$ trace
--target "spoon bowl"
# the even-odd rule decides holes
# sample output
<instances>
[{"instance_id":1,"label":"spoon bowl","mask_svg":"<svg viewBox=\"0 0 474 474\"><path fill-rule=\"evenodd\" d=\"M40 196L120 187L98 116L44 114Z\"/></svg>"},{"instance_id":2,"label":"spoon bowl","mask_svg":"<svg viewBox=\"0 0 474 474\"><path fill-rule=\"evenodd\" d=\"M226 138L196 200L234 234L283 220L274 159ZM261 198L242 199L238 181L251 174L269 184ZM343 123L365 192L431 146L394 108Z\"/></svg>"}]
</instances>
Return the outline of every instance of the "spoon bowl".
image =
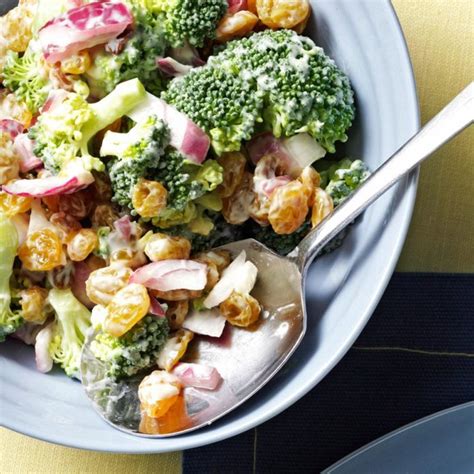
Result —
<instances>
[{"instance_id":1,"label":"spoon bowl","mask_svg":"<svg viewBox=\"0 0 474 474\"><path fill-rule=\"evenodd\" d=\"M301 272L294 261L276 254L254 239L249 239L218 247L230 251L234 259L243 249L258 269L258 280L251 294L261 303L262 311L260 319L249 328L241 328L227 324L222 337L216 338L196 335L186 353L185 361L215 367L224 379L217 390L211 391L189 387L183 393L187 416L181 417L174 426L175 430L171 433L158 432L145 434L140 426L141 418L138 388L143 376L116 382L106 378L106 365L96 358L91 351L90 344L97 333L90 333L82 351L82 381L88 396L96 409L106 421L119 429L139 435L161 437L188 432L206 425L229 412L249 398L274 376L285 363L300 343L306 330L306 310L304 302L304 289Z\"/></svg>"}]
</instances>

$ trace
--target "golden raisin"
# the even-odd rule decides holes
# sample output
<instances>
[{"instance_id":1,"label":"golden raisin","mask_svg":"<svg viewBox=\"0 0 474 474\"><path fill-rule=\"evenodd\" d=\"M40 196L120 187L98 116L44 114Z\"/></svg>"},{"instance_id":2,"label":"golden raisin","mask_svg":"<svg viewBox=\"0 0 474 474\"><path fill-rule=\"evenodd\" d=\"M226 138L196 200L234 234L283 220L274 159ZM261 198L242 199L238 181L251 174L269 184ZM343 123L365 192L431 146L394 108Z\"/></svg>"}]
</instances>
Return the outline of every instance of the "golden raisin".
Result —
<instances>
[{"instance_id":1,"label":"golden raisin","mask_svg":"<svg viewBox=\"0 0 474 474\"><path fill-rule=\"evenodd\" d=\"M264 195L260 196L256 196L250 208L250 217L261 226L265 226L269 225L268 215L270 203L270 200Z\"/></svg>"},{"instance_id":2,"label":"golden raisin","mask_svg":"<svg viewBox=\"0 0 474 474\"><path fill-rule=\"evenodd\" d=\"M137 268L147 263L147 260L143 252L139 249L126 246L127 247L122 247L112 251L110 255L110 264L118 263L117 264L125 265L131 268Z\"/></svg>"},{"instance_id":3,"label":"golden raisin","mask_svg":"<svg viewBox=\"0 0 474 474\"><path fill-rule=\"evenodd\" d=\"M175 236L171 236L161 233L154 233L146 242L144 252L151 261L157 261L169 259L189 259L191 248L191 244L189 240L183 237Z\"/></svg>"},{"instance_id":4,"label":"golden raisin","mask_svg":"<svg viewBox=\"0 0 474 474\"><path fill-rule=\"evenodd\" d=\"M218 250L210 250L205 252L201 252L195 255L193 259L200 262L208 264L214 264L217 268L220 274L224 269L228 267L231 261L231 255L229 251L224 249L220 249Z\"/></svg>"},{"instance_id":5,"label":"golden raisin","mask_svg":"<svg viewBox=\"0 0 474 474\"><path fill-rule=\"evenodd\" d=\"M93 195L89 189L85 189L74 193L61 195L58 201L58 210L67 214L79 220L83 219L89 215L94 205Z\"/></svg>"},{"instance_id":6,"label":"golden raisin","mask_svg":"<svg viewBox=\"0 0 474 474\"><path fill-rule=\"evenodd\" d=\"M260 304L258 302L255 298L248 294L244 294L234 291L229 297L219 305L219 309L222 315L233 325L241 327L247 327L258 320L261 310Z\"/></svg>"},{"instance_id":7,"label":"golden raisin","mask_svg":"<svg viewBox=\"0 0 474 474\"><path fill-rule=\"evenodd\" d=\"M47 304L48 290L37 286L33 286L20 292L20 298L21 312L22 316L26 321L38 324L42 324L46 321L48 314L45 309Z\"/></svg>"},{"instance_id":8,"label":"golden raisin","mask_svg":"<svg viewBox=\"0 0 474 474\"><path fill-rule=\"evenodd\" d=\"M112 189L111 185L110 180L107 174L103 172L94 172L94 183L92 183L90 187L94 193L94 199L96 203L102 202L105 203L109 203L112 198ZM120 131L120 125L119 128L113 131ZM97 138L97 134L94 138Z\"/></svg>"},{"instance_id":9,"label":"golden raisin","mask_svg":"<svg viewBox=\"0 0 474 474\"><path fill-rule=\"evenodd\" d=\"M8 117L22 123L25 127L29 127L32 119L32 114L24 102L20 101L14 93L0 93L0 117ZM1 69L1 61L2 57L0 51L0 71Z\"/></svg>"},{"instance_id":10,"label":"golden raisin","mask_svg":"<svg viewBox=\"0 0 474 474\"><path fill-rule=\"evenodd\" d=\"M98 227L107 226L112 228L113 224L119 217L118 213L108 204L99 204L95 209L92 216L91 220L93 229Z\"/></svg>"},{"instance_id":11,"label":"golden raisin","mask_svg":"<svg viewBox=\"0 0 474 474\"><path fill-rule=\"evenodd\" d=\"M294 180L283 186L278 188L271 194L270 205L268 216L269 221L274 231L279 234L290 234L297 230L303 223L308 213L308 196L305 191L305 187L301 182Z\"/></svg>"},{"instance_id":12,"label":"golden raisin","mask_svg":"<svg viewBox=\"0 0 474 474\"><path fill-rule=\"evenodd\" d=\"M312 227L316 227L323 219L333 211L333 203L332 199L330 195L320 188L316 188L315 193L315 198L314 203L312 208L311 219Z\"/></svg>"},{"instance_id":13,"label":"golden raisin","mask_svg":"<svg viewBox=\"0 0 474 474\"><path fill-rule=\"evenodd\" d=\"M175 366L184 355L191 340L193 339L194 335L191 331L184 329L180 329L169 338L160 352L157 363L159 368L169 371Z\"/></svg>"},{"instance_id":14,"label":"golden raisin","mask_svg":"<svg viewBox=\"0 0 474 474\"><path fill-rule=\"evenodd\" d=\"M13 147L13 142L9 134L0 131L0 185L5 184L19 177L19 159Z\"/></svg>"},{"instance_id":15,"label":"golden raisin","mask_svg":"<svg viewBox=\"0 0 474 474\"><path fill-rule=\"evenodd\" d=\"M34 198L28 197L24 197L15 195L11 195L0 190L0 211L9 217L29 211Z\"/></svg>"},{"instance_id":16,"label":"golden raisin","mask_svg":"<svg viewBox=\"0 0 474 474\"><path fill-rule=\"evenodd\" d=\"M138 388L138 394L142 409L144 410L149 417L156 418L162 417L177 401L182 387L181 383L177 377L162 370L156 370L143 379Z\"/></svg>"},{"instance_id":17,"label":"golden raisin","mask_svg":"<svg viewBox=\"0 0 474 474\"><path fill-rule=\"evenodd\" d=\"M87 50L83 50L75 54L70 56L62 60L60 68L61 72L68 74L72 74L76 75L83 74L90 68L91 64L91 59L89 54Z\"/></svg>"},{"instance_id":18,"label":"golden raisin","mask_svg":"<svg viewBox=\"0 0 474 474\"><path fill-rule=\"evenodd\" d=\"M140 179L133 189L132 196L132 203L134 208L141 217L156 217L166 206L167 192L163 185L160 182Z\"/></svg>"},{"instance_id":19,"label":"golden raisin","mask_svg":"<svg viewBox=\"0 0 474 474\"><path fill-rule=\"evenodd\" d=\"M81 228L81 224L73 217L63 212L56 212L51 215L49 219L51 223L55 225L59 232L60 238L63 243L67 243Z\"/></svg>"},{"instance_id":20,"label":"golden raisin","mask_svg":"<svg viewBox=\"0 0 474 474\"><path fill-rule=\"evenodd\" d=\"M21 1L18 6L10 10L7 14L0 18L0 31L2 35L2 38L7 44L8 49L17 52L22 52L26 50L32 37L32 28L36 12L37 4L37 0Z\"/></svg>"},{"instance_id":21,"label":"golden raisin","mask_svg":"<svg viewBox=\"0 0 474 474\"><path fill-rule=\"evenodd\" d=\"M174 330L181 328L182 325L188 313L189 309L189 304L187 300L182 300L184 301L169 302L166 314L170 328Z\"/></svg>"},{"instance_id":22,"label":"golden raisin","mask_svg":"<svg viewBox=\"0 0 474 474\"><path fill-rule=\"evenodd\" d=\"M28 236L26 241L18 248L18 256L22 262L25 269L33 271L48 271L62 264L63 260L63 254L62 245L59 236L50 229L46 228L37 231Z\"/></svg>"},{"instance_id":23,"label":"golden raisin","mask_svg":"<svg viewBox=\"0 0 474 474\"><path fill-rule=\"evenodd\" d=\"M308 198L308 206L311 207L313 206L315 195L315 188L319 187L320 181L320 175L315 169L309 166L303 169L299 177L298 176L298 181L304 185L304 191Z\"/></svg>"},{"instance_id":24,"label":"golden raisin","mask_svg":"<svg viewBox=\"0 0 474 474\"><path fill-rule=\"evenodd\" d=\"M81 229L72 236L69 240L67 244L67 251L69 258L73 261L82 261L86 259L94 250L98 245L98 238L94 230L90 229Z\"/></svg>"},{"instance_id":25,"label":"golden raisin","mask_svg":"<svg viewBox=\"0 0 474 474\"><path fill-rule=\"evenodd\" d=\"M253 190L253 178L250 172L245 172L239 187L230 197L223 199L223 206L222 213L226 221L231 224L241 224L250 218L250 208L255 196Z\"/></svg>"},{"instance_id":26,"label":"golden raisin","mask_svg":"<svg viewBox=\"0 0 474 474\"><path fill-rule=\"evenodd\" d=\"M217 188L219 195L223 198L228 198L234 193L241 183L245 171L246 159L242 153L238 152L223 153L216 161L223 167L223 181Z\"/></svg>"},{"instance_id":27,"label":"golden raisin","mask_svg":"<svg viewBox=\"0 0 474 474\"><path fill-rule=\"evenodd\" d=\"M293 27L292 28L295 32L301 35L305 30L307 26L309 19L311 16L311 7L308 9L308 13L305 19L304 19L299 23Z\"/></svg>"},{"instance_id":28,"label":"golden raisin","mask_svg":"<svg viewBox=\"0 0 474 474\"><path fill-rule=\"evenodd\" d=\"M310 9L309 0L256 0L257 14L262 23L271 28L279 29L280 28L292 28L304 21L308 16Z\"/></svg>"},{"instance_id":29,"label":"golden raisin","mask_svg":"<svg viewBox=\"0 0 474 474\"><path fill-rule=\"evenodd\" d=\"M255 14L249 11L243 10L232 14L227 14L223 17L218 26L216 32L216 39L220 42L225 42L231 40L231 39L245 36L253 30L259 19Z\"/></svg>"},{"instance_id":30,"label":"golden raisin","mask_svg":"<svg viewBox=\"0 0 474 474\"><path fill-rule=\"evenodd\" d=\"M112 336L119 337L123 335L144 317L148 312L150 305L150 300L147 290L143 285L132 283L126 286L117 292L107 306L107 314L104 321L104 330Z\"/></svg>"},{"instance_id":31,"label":"golden raisin","mask_svg":"<svg viewBox=\"0 0 474 474\"><path fill-rule=\"evenodd\" d=\"M107 267L97 269L92 272L86 282L86 291L87 295L92 302L96 304L100 304L105 306L109 304L116 293L127 285L130 278L133 272L130 268L119 265L112 265Z\"/></svg>"}]
</instances>

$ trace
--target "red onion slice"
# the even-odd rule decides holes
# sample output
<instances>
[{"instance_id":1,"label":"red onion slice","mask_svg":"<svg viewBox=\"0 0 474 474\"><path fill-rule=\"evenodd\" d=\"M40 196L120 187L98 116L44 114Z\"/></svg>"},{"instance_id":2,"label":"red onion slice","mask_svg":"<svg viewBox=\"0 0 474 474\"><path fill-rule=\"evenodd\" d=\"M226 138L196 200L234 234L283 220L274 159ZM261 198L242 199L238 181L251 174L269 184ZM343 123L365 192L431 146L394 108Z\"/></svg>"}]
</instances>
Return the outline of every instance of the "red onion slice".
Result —
<instances>
[{"instance_id":1,"label":"red onion slice","mask_svg":"<svg viewBox=\"0 0 474 474\"><path fill-rule=\"evenodd\" d=\"M207 282L207 265L202 263L189 260L170 259L151 263L136 270L130 278L130 283L139 283L151 289L162 291L167 291L183 289L186 290L203 290Z\"/></svg>"},{"instance_id":2,"label":"red onion slice","mask_svg":"<svg viewBox=\"0 0 474 474\"><path fill-rule=\"evenodd\" d=\"M51 64L71 56L81 50L105 43L121 34L133 22L133 18L127 6L119 2L106 2L98 1L74 8L46 23L40 30L38 36L45 58Z\"/></svg>"},{"instance_id":3,"label":"red onion slice","mask_svg":"<svg viewBox=\"0 0 474 474\"><path fill-rule=\"evenodd\" d=\"M94 180L93 175L87 171L83 171L74 176L70 177L52 176L35 179L25 179L17 180L2 186L3 191L9 194L22 196L39 198L61 194L67 194L75 192L91 184Z\"/></svg>"},{"instance_id":4,"label":"red onion slice","mask_svg":"<svg viewBox=\"0 0 474 474\"><path fill-rule=\"evenodd\" d=\"M174 368L171 373L180 379L181 383L185 386L189 386L209 390L215 390L221 381L223 379L216 368L200 364L190 363L178 363Z\"/></svg>"}]
</instances>

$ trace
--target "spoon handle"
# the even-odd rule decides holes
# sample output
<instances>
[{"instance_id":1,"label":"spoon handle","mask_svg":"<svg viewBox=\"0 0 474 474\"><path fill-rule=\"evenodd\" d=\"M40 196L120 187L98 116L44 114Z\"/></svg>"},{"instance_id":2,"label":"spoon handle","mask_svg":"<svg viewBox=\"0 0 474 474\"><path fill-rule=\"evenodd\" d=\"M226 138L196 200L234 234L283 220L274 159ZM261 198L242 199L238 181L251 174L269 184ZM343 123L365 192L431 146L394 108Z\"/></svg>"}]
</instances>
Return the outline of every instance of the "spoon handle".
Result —
<instances>
[{"instance_id":1,"label":"spoon handle","mask_svg":"<svg viewBox=\"0 0 474 474\"><path fill-rule=\"evenodd\" d=\"M314 258L326 244L380 196L400 179L446 142L474 122L474 82L472 82L415 135L382 165L341 205L307 235L289 257L294 259L303 274Z\"/></svg>"}]
</instances>

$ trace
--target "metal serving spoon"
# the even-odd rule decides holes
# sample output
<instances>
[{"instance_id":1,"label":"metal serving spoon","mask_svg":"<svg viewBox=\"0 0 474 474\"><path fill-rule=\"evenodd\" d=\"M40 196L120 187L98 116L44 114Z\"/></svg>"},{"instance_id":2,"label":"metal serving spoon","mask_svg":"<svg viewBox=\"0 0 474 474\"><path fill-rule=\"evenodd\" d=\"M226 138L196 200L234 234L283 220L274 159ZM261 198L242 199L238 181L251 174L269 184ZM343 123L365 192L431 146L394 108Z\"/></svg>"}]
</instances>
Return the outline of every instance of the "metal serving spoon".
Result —
<instances>
[{"instance_id":1,"label":"metal serving spoon","mask_svg":"<svg viewBox=\"0 0 474 474\"><path fill-rule=\"evenodd\" d=\"M188 432L207 425L234 409L258 391L279 371L301 342L306 330L305 281L308 267L322 248L365 209L401 178L442 145L474 121L474 81L420 131L378 169L358 190L319 225L309 233L288 257L280 257L252 238L223 246L235 256L242 250L246 250L247 256L258 268L258 281L252 293L262 306L263 312L259 322L249 329L242 329L228 324L223 337L216 341L206 337L195 337L185 361L210 365L218 369L224 380L217 391L209 391L186 387L184 394L185 409L182 416L176 418L173 427L164 430L158 425L148 424L145 435L140 427L141 417L137 389L142 377L117 383L105 380L105 367L90 352L90 342L93 336L89 336L84 347L81 368L83 385L97 412L108 422L118 429L135 435L159 438Z\"/></svg>"}]
</instances>

